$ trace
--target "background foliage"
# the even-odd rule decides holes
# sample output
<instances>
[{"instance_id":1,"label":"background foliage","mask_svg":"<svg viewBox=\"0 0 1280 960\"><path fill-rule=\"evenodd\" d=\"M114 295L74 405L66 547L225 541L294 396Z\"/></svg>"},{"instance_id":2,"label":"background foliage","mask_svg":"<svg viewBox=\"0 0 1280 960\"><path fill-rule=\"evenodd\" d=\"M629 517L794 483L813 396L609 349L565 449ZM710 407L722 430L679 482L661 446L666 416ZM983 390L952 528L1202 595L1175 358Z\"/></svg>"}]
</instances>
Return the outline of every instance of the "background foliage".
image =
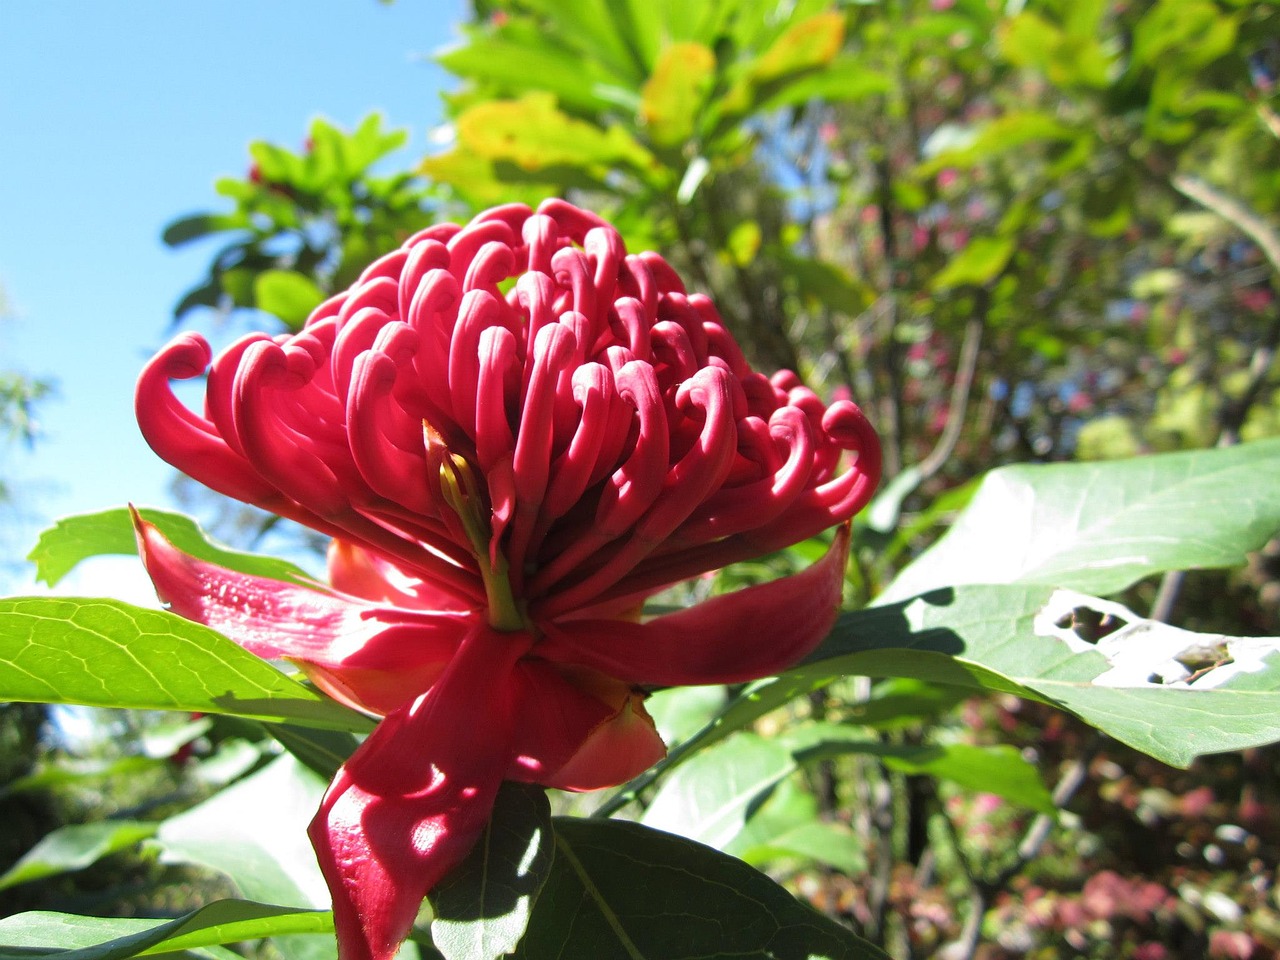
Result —
<instances>
[{"instance_id":1,"label":"background foliage","mask_svg":"<svg viewBox=\"0 0 1280 960\"><path fill-rule=\"evenodd\" d=\"M618 813L744 859L893 957L1267 957L1280 950L1279 845L1275 644L1235 638L1280 635L1280 504L1274 483L1280 426L1274 355L1280 336L1280 7L1266 0L959 0L643 2L639 0L478 0L461 42L437 57L460 81L448 98L451 145L408 166L376 114L349 133L317 120L300 150L255 143L246 176L219 180L220 209L174 220L166 242L210 244L210 269L176 303L175 324L212 310L291 328L373 256L430 222L502 202L564 195L611 218L632 249L657 248L717 304L758 366L794 368L829 393L851 391L885 437L888 470L881 498L861 520L848 597L854 607L809 665L747 689L660 692L653 710L678 745L654 773L609 797L557 813ZM12 851L5 906L109 914L177 912L226 892L295 908L324 906L311 877L280 844L310 816L321 781L349 751L360 722L321 707L299 684L263 675L272 712L244 719L201 690L133 690L128 705L208 714L174 727L171 715L129 715L77 756L40 731L41 711L10 706L2 724L20 762L0 803L23 804L30 825ZM329 949L324 916L226 901L168 925L87 926L75 941L65 920L17 918L0 928L13 948L137 937L138 948L222 951L216 944L286 931L263 950L316 958ZM154 638L157 658L184 644L230 657L216 637L170 616L149 621L100 601L31 610L6 600L5 656L75 638L74 625ZM46 533L33 557L51 581L88 554L131 550L122 512L112 510ZM600 863L642 829L601 819L556 821L556 843ZM704 873L747 884L715 850L652 843L638 887L662 887L668 857L696 859ZM5 681L9 697L80 703L100 677L89 672L39 696ZM806 562L804 547L720 577L720 590ZM569 933L535 917L523 956L574 947ZM574 879L548 865L540 908L575 894ZM533 800L511 798L510 830L547 822ZM525 920L484 927L486 943L515 944ZM216 551L182 518L157 519L185 532L184 549ZM607 892L607 864L595 890L616 916L633 906ZM280 824L254 822L268 790Z\"/></svg>"}]
</instances>

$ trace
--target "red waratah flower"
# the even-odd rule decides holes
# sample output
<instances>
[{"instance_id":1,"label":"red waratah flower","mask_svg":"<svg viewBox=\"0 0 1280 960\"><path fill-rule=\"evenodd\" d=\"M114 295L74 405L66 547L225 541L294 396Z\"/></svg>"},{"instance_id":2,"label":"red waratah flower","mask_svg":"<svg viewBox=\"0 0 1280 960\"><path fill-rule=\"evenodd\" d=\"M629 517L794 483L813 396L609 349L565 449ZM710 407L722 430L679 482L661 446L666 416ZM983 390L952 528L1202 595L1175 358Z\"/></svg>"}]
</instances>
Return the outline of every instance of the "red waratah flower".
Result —
<instances>
[{"instance_id":1,"label":"red waratah flower","mask_svg":"<svg viewBox=\"0 0 1280 960\"><path fill-rule=\"evenodd\" d=\"M446 223L423 231L370 266L352 287L320 306L297 335L248 335L214 359L203 337L181 334L148 364L137 386L137 414L144 436L161 457L216 490L331 535L329 590L244 575L186 556L138 519L140 551L160 595L176 613L216 628L261 657L290 659L332 697L384 719L338 773L309 832L331 889L341 954L347 960L385 960L407 935L425 892L464 857L485 824L503 778L577 790L622 783L663 756L665 748L643 706L646 687L739 682L777 672L809 652L830 629L838 608L849 535L844 527L824 560L798 574L647 621L639 614L643 598L673 582L797 542L851 517L871 496L881 468L877 437L858 408L845 399L826 406L790 372L767 378L751 370L707 297L687 293L671 267L656 254L627 255L617 232L594 215L554 199L536 211L515 204L486 211L464 227ZM169 382L207 373L205 412L196 415L176 400Z\"/></svg>"}]
</instances>

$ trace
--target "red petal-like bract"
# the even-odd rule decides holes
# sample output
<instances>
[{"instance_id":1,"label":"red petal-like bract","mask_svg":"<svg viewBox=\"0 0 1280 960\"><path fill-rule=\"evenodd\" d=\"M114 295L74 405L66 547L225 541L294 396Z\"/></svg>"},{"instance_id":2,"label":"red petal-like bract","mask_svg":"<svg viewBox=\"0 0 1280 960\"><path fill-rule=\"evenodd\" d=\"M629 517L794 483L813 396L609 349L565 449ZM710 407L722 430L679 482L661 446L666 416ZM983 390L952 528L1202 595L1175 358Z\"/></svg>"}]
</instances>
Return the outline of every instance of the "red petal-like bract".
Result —
<instances>
[{"instance_id":1,"label":"red petal-like bract","mask_svg":"<svg viewBox=\"0 0 1280 960\"><path fill-rule=\"evenodd\" d=\"M465 226L432 226L368 267L353 286L321 305L296 335L248 335L215 357L199 335L180 335L149 363L138 382L137 413L145 438L163 458L214 489L331 535L330 589L247 577L186 556L138 518L140 550L160 594L178 613L213 626L261 656L294 660L327 694L385 719L338 775L310 832L332 891L343 960L387 960L407 933L423 894L466 853L485 821L502 778L584 790L623 782L661 757L663 748L643 705L643 686L740 682L781 670L809 652L828 631L838 608L848 531L810 571L643 623L635 615L645 597L671 583L786 546L847 521L872 495L880 474L879 441L861 411L846 399L827 406L791 372L768 378L751 370L708 297L688 293L672 268L654 253L628 255L616 230L589 212L552 199L536 210L514 204L484 212ZM169 383L207 374L206 400L199 414L179 403Z\"/></svg>"}]
</instances>

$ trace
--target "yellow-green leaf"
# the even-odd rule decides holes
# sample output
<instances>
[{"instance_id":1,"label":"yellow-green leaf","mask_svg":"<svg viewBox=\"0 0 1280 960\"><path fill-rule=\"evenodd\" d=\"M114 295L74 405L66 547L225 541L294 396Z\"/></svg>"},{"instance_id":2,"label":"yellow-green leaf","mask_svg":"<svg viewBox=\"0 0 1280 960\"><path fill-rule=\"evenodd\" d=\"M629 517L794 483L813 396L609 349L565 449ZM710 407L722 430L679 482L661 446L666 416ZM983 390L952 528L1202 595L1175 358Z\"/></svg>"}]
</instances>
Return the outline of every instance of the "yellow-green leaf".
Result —
<instances>
[{"instance_id":1,"label":"yellow-green leaf","mask_svg":"<svg viewBox=\"0 0 1280 960\"><path fill-rule=\"evenodd\" d=\"M714 81L716 62L715 53L703 44L692 42L670 44L661 53L650 77L643 87L640 114L654 144L664 147L675 146L691 138L696 128L698 116Z\"/></svg>"},{"instance_id":2,"label":"yellow-green leaf","mask_svg":"<svg viewBox=\"0 0 1280 960\"><path fill-rule=\"evenodd\" d=\"M458 118L457 128L459 143L468 150L490 160L511 162L527 170L536 170L556 166L582 167L587 168L624 163L642 171L654 164L652 156L621 127L615 125L605 129L570 116L559 109L553 96L543 93L533 93L515 100L481 102L468 109Z\"/></svg>"},{"instance_id":3,"label":"yellow-green leaf","mask_svg":"<svg viewBox=\"0 0 1280 960\"><path fill-rule=\"evenodd\" d=\"M829 63L839 51L845 36L845 19L841 13L827 12L805 19L787 29L754 64L750 72L751 79L758 85Z\"/></svg>"}]
</instances>

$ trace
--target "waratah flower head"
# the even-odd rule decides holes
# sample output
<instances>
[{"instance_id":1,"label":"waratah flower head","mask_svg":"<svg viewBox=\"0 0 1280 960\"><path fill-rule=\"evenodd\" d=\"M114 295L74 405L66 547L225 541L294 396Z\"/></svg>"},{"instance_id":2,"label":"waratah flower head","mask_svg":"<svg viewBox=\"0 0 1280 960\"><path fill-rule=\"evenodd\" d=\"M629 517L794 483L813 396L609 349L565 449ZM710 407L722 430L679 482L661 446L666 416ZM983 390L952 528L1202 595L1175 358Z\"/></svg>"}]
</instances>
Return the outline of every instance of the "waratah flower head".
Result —
<instances>
[{"instance_id":1,"label":"waratah flower head","mask_svg":"<svg viewBox=\"0 0 1280 960\"><path fill-rule=\"evenodd\" d=\"M465 226L432 226L371 265L350 288L319 306L298 334L246 336L214 358L202 337L184 333L158 354L139 378L136 407L143 434L163 458L214 489L331 535L329 591L242 575L184 556L147 524L138 522L141 552L159 592L179 614L215 626L256 654L293 659L326 693L385 719L339 773L310 832L332 890L344 957L387 958L406 934L423 894L468 851L504 778L579 789L620 783L660 758L663 747L642 705L645 687L737 682L777 672L807 653L829 630L838 606L847 533L841 533L827 558L803 573L643 622L639 602L667 584L797 542L848 519L869 500L880 474L875 432L852 401L825 404L791 372L768 378L751 370L708 297L687 292L673 269L656 253L627 254L617 232L591 213L553 199L533 211L519 204L488 210ZM169 382L208 374L204 410L197 415L177 400Z\"/></svg>"}]
</instances>

